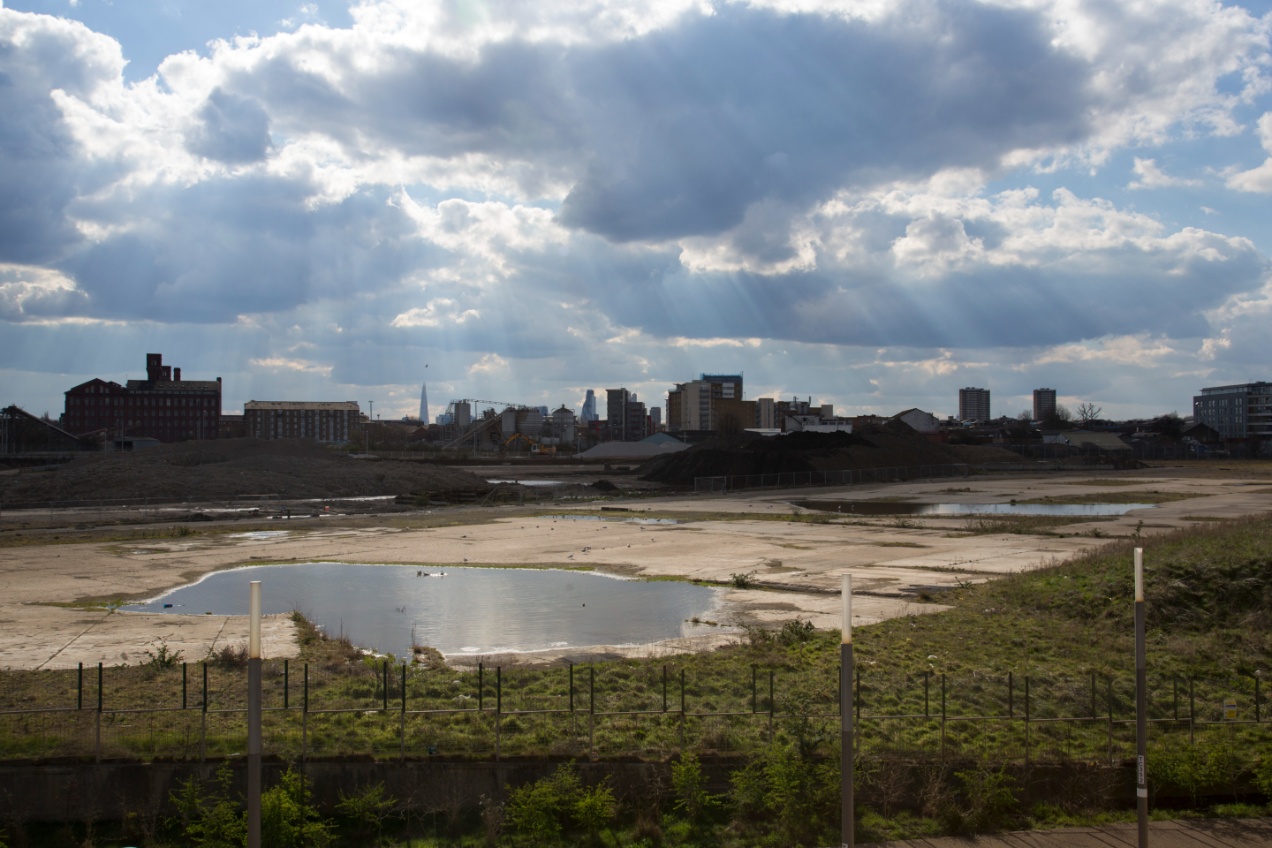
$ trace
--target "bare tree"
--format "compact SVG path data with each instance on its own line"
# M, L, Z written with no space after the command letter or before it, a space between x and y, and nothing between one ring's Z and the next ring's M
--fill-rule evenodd
M1077 409L1077 416L1080 422L1084 425L1088 425L1099 419L1102 412L1102 407L1089 402L1082 402Z

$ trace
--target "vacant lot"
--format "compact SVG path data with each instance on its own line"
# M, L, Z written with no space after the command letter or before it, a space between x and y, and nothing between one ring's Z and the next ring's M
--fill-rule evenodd
M276 513L212 522L195 507L93 510L91 516L73 511L5 511L0 538L0 666L27 668L140 662L158 638L191 660L246 639L246 621L237 617L146 615L112 612L118 600L144 598L218 570L259 562L346 561L450 566L496 564L543 567L584 565L617 573L711 581L729 587L721 637L659 648L696 649L732 639L726 626L805 619L821 627L837 627L839 574L850 570L859 596L853 608L858 626L909 612L939 609L943 590L1065 559L1111 538L1151 534L1267 511L1272 478L1265 466L1242 465L1024 478L972 478L833 489L786 490L721 496L644 496L530 506L442 507L388 515L349 515L316 503L285 518ZM808 499L991 503L1044 499L1065 502L1140 500L1158 505L1112 519L1053 521L963 518L855 517L791 506ZM264 648L268 657L295 655L295 635L291 622L281 617L267 623ZM585 522L553 519L565 511L596 512L606 520ZM242 534L253 527L288 531L267 539ZM636 524L641 516L677 519L675 524ZM11 531L15 524L40 530Z

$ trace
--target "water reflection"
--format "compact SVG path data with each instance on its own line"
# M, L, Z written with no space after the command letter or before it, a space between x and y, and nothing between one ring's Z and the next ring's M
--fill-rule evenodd
M855 501L803 500L791 502L796 506L814 510L865 516L907 515L916 516L1018 515L1023 516L1112 516L1123 515L1133 510L1153 508L1154 504L1141 503L1123 504L1096 504L948 503L875 502Z
M249 580L263 580L263 610L268 614L299 610L330 635L347 635L355 644L404 657L410 656L412 643L433 646L447 654L478 654L624 644L644 644L685 635L696 629L689 620L709 617L720 601L720 591L683 582L626 580L593 573L542 569L445 567L420 568L411 566L334 563L308 563L249 567L211 574L198 582L142 604L127 605L127 610L185 614L247 615Z

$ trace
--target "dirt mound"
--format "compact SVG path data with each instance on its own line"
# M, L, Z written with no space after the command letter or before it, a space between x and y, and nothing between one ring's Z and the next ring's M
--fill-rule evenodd
M881 426L867 426L853 433L822 433L800 432L770 438L760 437L734 447L706 444L684 451L655 458L640 468L641 478L676 486L690 486L696 477L747 475L816 471L832 471L963 463L967 461L949 446L931 442L900 422L889 422Z
M489 491L489 483L465 471L419 462L358 459L317 444L287 440L236 439L172 444L134 452L86 454L53 469L27 470L0 478L0 504L11 505L105 499L191 501L229 499L250 495L271 495L283 499L358 497L423 492L441 493Z

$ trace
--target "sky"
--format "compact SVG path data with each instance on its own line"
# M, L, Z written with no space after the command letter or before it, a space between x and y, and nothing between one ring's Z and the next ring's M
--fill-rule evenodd
M223 411L239 413L247 400L355 401L384 419L416 414L423 381L435 415L456 398L579 409L587 389L628 388L649 406L663 406L668 389L706 373L743 373L746 397L807 398L845 414L956 413L960 387L990 388L995 416L1029 410L1033 388L1054 388L1062 405L1096 404L1107 419L1186 414L1201 387L1272 379L1272 1L1158 0L538 0L322 0L306 3L265 0L0 0L0 404L59 415L68 389L94 377L120 382L144 377L145 353L159 352L189 380L223 379Z

